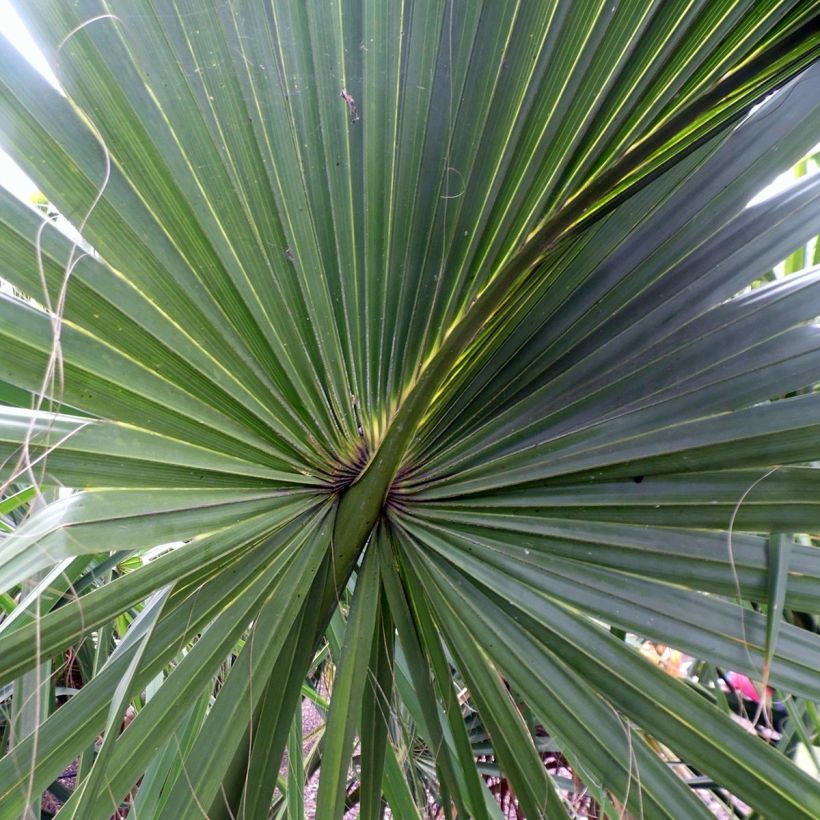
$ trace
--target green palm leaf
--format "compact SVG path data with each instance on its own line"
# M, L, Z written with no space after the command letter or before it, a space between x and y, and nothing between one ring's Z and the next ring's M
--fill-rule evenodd
M565 817L593 798L605 812L676 818L710 816L700 788L723 789L766 816L811 817L820 812L820 788L795 763L727 717L723 692L673 680L616 635L660 640L712 665L769 682L795 715L813 715L820 645L812 619L820 601L817 498L820 269L806 267L820 215L820 183L810 174L757 205L749 200L810 150L820 123L820 12L805 0L451 2L447 0L334 0L326 3L164 0L49 0L20 9L62 84L52 89L5 40L0 45L0 140L62 216L57 221L0 192L0 343L0 594L0 680L23 729L0 759L0 816L25 814L74 759L83 755L80 782L59 816L108 818L124 798L154 817L262 818L310 813L297 790L319 765L318 817L338 817L355 801L366 819L392 815L501 817L492 784L500 775L526 817ZM300 703L314 665L334 674L327 725L316 753L280 773L283 752L300 755ZM84 684L56 711L46 707L40 674L59 673L65 653L77 658ZM752 288L785 258L788 275ZM120 734L119 713L131 704L137 715ZM783 735L811 741L807 722ZM93 767L88 751L105 732ZM476 746L474 720L488 743Z

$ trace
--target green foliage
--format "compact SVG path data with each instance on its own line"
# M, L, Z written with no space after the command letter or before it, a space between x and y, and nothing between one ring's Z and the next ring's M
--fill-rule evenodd
M139 818L309 817L301 785L319 769L317 817L339 817L355 802L363 818L394 817L606 816L707 817L722 800L777 819L820 816L818 781L789 758L798 740L809 751L818 734L820 561L817 550L820 442L820 272L816 268L820 181L804 161L789 188L748 206L760 190L807 155L820 128L820 40L816 4L799 0L742 2L347 0L328 2L47 0L21 9L63 85L55 91L4 40L0 45L0 139L61 216L54 220L0 190L0 275L21 297L0 293L0 575L1 817L34 816L44 790L61 797L60 818L109 818L124 801ZM756 736L732 717L715 670L735 670L774 688L790 718L778 744ZM697 683L670 677L636 651L635 636L676 647L700 660ZM307 698L328 718L308 755L300 711ZM79 758L72 794L56 780Z

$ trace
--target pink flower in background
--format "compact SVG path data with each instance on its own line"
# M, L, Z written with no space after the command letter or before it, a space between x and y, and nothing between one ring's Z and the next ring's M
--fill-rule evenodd
M747 676L734 672L728 672L724 677L729 686L744 697L757 703L760 702L760 697L759 690ZM773 690L767 689L767 695L771 696Z

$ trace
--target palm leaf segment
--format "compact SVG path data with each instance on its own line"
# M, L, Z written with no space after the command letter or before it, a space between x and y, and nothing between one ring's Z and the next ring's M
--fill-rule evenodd
M87 686L0 761L0 814L14 816L106 727L106 706L123 678L137 692L159 675L162 684L63 812L104 818L171 738L251 620L253 632L156 805L160 816L265 817L307 666L354 568L357 578L328 726L318 814L340 816L354 736L361 736L363 813L378 817L382 787L399 816L403 799L381 710L392 701L395 646L417 698L417 724L435 756L442 791L466 817L490 817L495 810L475 769L449 675L453 663L475 702L504 772L528 817L566 815L519 711L525 702L590 788L638 815L694 818L707 809L657 753L665 747L770 817L818 816L818 785L698 694L644 662L601 623L669 643L711 662L768 679L778 689L816 700L820 645L813 634L783 622L774 645L767 617L741 607L737 598L816 612L820 589L816 547L792 545L779 583L771 584L767 533L811 531L818 521L819 396L806 392L820 373L820 277L814 269L735 297L818 229L820 183L811 177L761 205L745 207L752 196L809 149L820 125L817 10L808 2L455 3L439 0L316 3L44 2L22 10L61 79L65 95L28 69L10 44L0 44L1 140L83 238L77 242L5 193L0 199L4 278L25 297L0 300L3 478L84 490L47 505L4 541L0 573L4 590L44 572L57 579L86 557L184 539L187 545L38 619L17 618L0 626L3 684L162 589L141 633L121 646ZM200 637L171 671L179 648Z

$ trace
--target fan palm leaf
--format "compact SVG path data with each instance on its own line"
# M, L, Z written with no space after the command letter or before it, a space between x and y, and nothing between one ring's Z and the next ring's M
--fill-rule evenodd
M725 713L718 693L668 677L619 637L624 632L670 644L718 667L735 669L795 697L817 701L818 634L784 613L818 611L817 496L820 270L811 267L752 290L749 285L818 233L820 182L810 175L756 205L751 197L807 154L820 126L820 13L812 1L460 2L449 0L337 0L322 3L164 0L45 0L19 8L61 81L54 89L6 42L0 43L0 140L74 230L0 193L0 274L20 295L0 294L0 475L9 493L62 486L2 536L0 590L15 594L19 613L0 622L0 684L12 684L129 612L130 625L76 694L52 714L37 714L0 760L0 816L30 813L41 792L103 734L97 757L59 815L107 818L146 772L143 816L267 818L275 787L294 789L301 775L279 778L283 750L298 751L302 683L327 632L337 670L323 743L317 817L343 816L350 759L360 738L361 817L404 816L412 802L396 715L406 708L435 765L444 815L495 818L500 811L477 766L462 707L466 691L489 735L495 758L527 817L570 817L567 785L544 768L530 714L605 811L674 818L710 816L694 780L700 772L767 817L820 815L818 782ZM71 586L93 562L184 542L105 585ZM115 709L135 700L141 708L121 734Z

